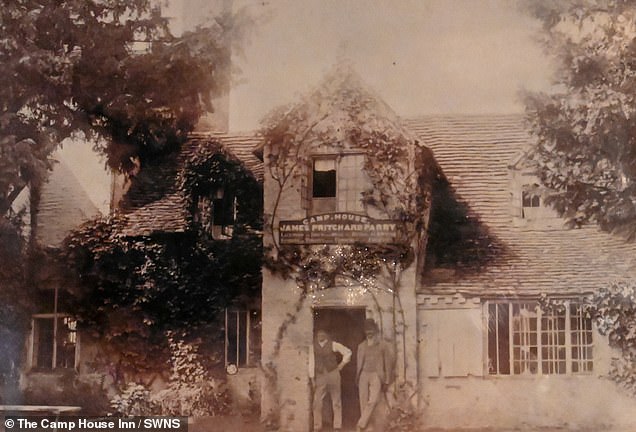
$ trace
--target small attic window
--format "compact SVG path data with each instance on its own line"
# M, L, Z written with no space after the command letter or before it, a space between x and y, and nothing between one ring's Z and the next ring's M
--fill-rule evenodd
M522 206L525 208L540 207L540 197L537 195L532 193L532 192L524 190L522 193Z
M536 211L542 207L542 202L539 191L539 184L525 184L522 189L522 216L524 219L537 217Z

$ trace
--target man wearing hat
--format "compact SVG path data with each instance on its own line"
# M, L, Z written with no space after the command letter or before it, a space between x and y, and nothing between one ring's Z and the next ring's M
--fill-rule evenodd
M367 319L364 326L366 337L364 341L359 344L357 352L357 378L359 393L361 416L357 424L357 430L361 431L366 428L382 393L393 380L393 371L395 356L390 345L380 338L378 326L373 319Z
M328 392L332 401L333 415L333 425L334 431L339 431L342 425L341 382L340 372L347 363L351 360L352 352L349 348L331 339L328 333L325 330L321 329L316 332L316 337L313 344L310 348L309 359L309 377L314 382L313 413L314 431L320 431L322 428L322 418L323 400ZM341 355L340 362L336 353Z

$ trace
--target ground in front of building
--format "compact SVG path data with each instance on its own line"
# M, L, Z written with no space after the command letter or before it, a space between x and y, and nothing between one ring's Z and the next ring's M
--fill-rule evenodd
M240 432L268 432L268 430L259 422L257 418L250 418L238 415L234 416L227 416L196 418L191 420L189 427L189 432L231 432L235 431ZM545 428L532 428L530 429L521 427L512 429L480 428L446 429L434 428L424 429L416 432L634 432L625 430L615 429L602 430L594 429ZM330 428L324 428L322 432L331 432ZM343 429L342 432L354 432L353 430Z

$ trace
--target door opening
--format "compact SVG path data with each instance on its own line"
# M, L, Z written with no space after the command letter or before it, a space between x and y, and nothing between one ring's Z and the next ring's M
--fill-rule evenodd
M365 308L355 307L326 307L314 309L314 336L317 329L326 330L334 341L341 343L350 349L353 354L350 363L345 366L341 373L342 416L343 428L354 429L360 415L358 392L356 381L356 360L358 344L364 340L365 336L364 332ZM332 425L332 405L328 394L323 405L323 425L328 426Z

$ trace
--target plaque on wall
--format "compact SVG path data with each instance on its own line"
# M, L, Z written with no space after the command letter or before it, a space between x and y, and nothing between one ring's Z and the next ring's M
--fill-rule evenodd
M310 216L301 220L279 222L279 236L280 244L347 244L359 242L364 243L394 243L397 235L397 222L390 220L383 220L373 219L367 216L351 213L336 212Z

